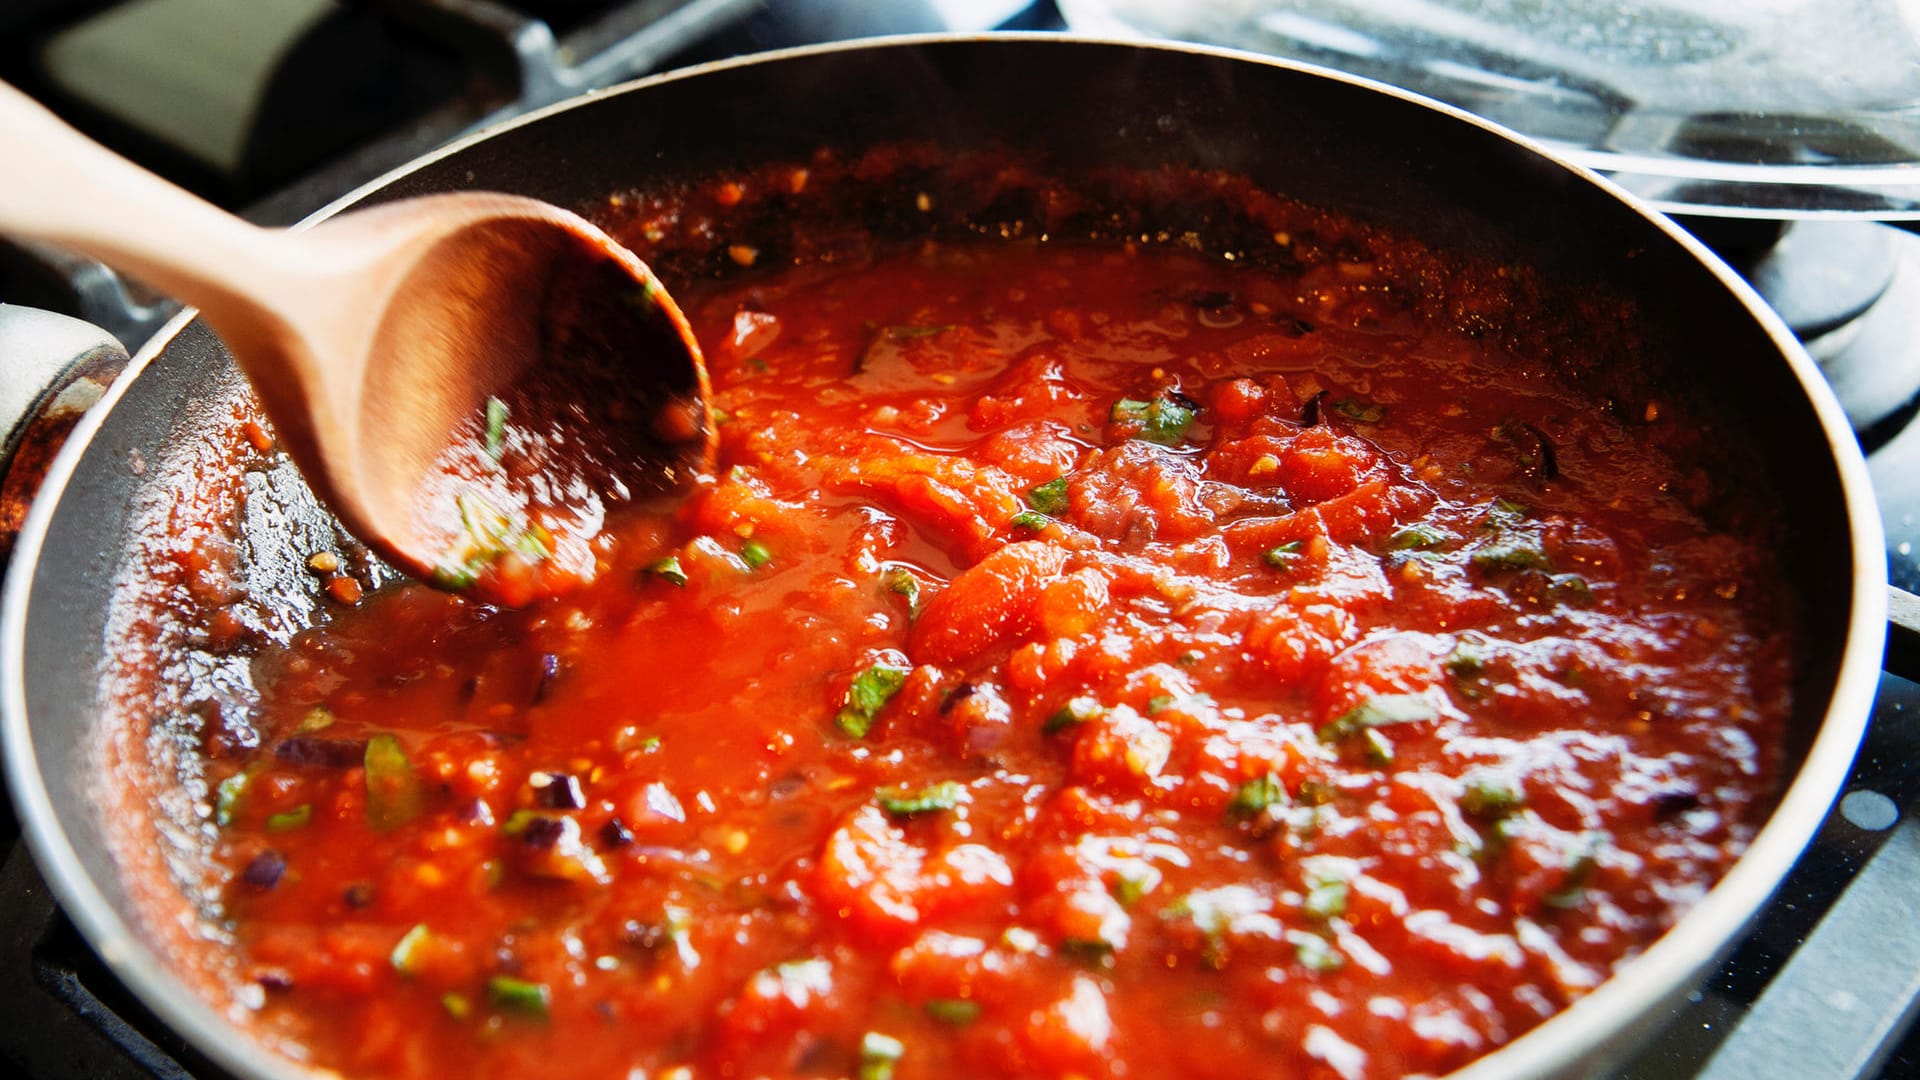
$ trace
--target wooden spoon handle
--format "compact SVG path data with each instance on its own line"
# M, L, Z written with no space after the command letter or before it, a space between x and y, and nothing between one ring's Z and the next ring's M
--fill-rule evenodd
M285 236L253 225L185 191L91 141L16 88L0 82L0 199L0 231L70 247L105 261L178 298L214 312L230 307L241 294L257 295L278 276L286 255Z

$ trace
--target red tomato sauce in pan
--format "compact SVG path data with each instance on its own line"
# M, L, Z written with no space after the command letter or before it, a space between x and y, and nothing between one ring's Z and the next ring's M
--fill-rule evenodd
M1286 276L1168 251L1029 242L934 244L681 290L712 367L722 443L719 474L618 523L595 547L595 580L564 599L498 611L412 584L384 589L258 661L260 749L214 763L227 915L271 1028L313 1061L353 1074L399 1077L1024 1076L1384 1077L1448 1072L1512 1040L1586 992L1665 929L1726 869L1772 802L1789 671L1765 536L1714 534L1680 494L1703 484L1660 451L1661 403L1602 410L1485 340L1382 300L1368 262L1332 262Z

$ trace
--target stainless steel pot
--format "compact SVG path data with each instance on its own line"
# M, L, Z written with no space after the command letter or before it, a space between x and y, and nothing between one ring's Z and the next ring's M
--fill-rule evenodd
M1399 91L1325 71L1218 51L1030 36L979 39L909 38L794 51L677 72L568 102L437 152L332 207L440 190L493 187L579 207L649 180L898 139L928 139L956 149L993 143L1072 165L1150 167L1170 163L1242 173L1266 187L1449 247L1527 261L1554 275L1627 291L1689 369L1675 375L1747 421L1765 460L1751 483L1773 487L1794 509L1784 562L1800 593L1796 692L1789 749L1793 777L1770 821L1728 876L1666 936L1572 1008L1460 1074L1501 1078L1582 1073L1625 1047L1662 1003L1684 991L1739 932L1799 854L1837 792L1862 733L1879 669L1887 605L1882 538L1862 459L1840 410L1807 356L1761 300L1696 241L1603 181L1477 119ZM187 986L206 981L175 950L201 948L150 919L150 880L125 874L124 814L160 839L180 809L100 799L103 673L118 660L116 580L140 546L134 509L193 477L143 465L178 455L211 391L234 380L227 357L207 330L183 316L137 356L59 454L20 536L0 615L0 679L9 780L36 857L69 914L121 980L216 1063L242 1076L287 1077L303 1070L252 1041L235 1021L242 1005L204 1000ZM280 613L296 622L311 612L291 599ZM260 573L271 576L273 552L253 551Z

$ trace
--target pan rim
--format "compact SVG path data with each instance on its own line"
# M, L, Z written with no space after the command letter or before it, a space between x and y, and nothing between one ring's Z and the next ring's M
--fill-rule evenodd
M659 73L574 97L471 133L398 167L334 200L294 227L307 228L410 175L483 141L600 100L711 73L841 53L1012 41L1180 53L1252 63L1363 88L1477 127L1599 188L1691 255L1727 289L1762 329L1793 373L1828 443L1848 518L1854 571L1846 638L1818 732L1786 790L1748 846L1724 876L1643 953L1622 963L1595 990L1518 1038L1451 1074L1458 1080L1553 1074L1585 1061L1687 986L1733 942L1801 854L1839 791L1866 728L1879 675L1887 609L1884 539L1865 464L1838 403L1809 355L1757 293L1702 244L1636 196L1561 153L1455 107L1360 76L1234 49L1044 32L898 35L757 53ZM59 451L22 527L0 605L0 738L9 783L29 848L64 910L114 974L166 1023L222 1067L241 1075L280 1077L313 1076L313 1070L269 1050L259 1036L227 1018L181 980L113 907L85 869L48 792L32 743L26 688L25 643L45 540L75 471L128 389L198 314L191 308L175 317L141 349Z

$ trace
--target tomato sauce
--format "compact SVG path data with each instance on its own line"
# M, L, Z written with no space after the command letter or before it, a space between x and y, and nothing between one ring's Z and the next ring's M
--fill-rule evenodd
M1164 249L1025 240L890 246L677 290L708 354L721 441L718 473L619 521L595 543L592 583L524 610L496 610L412 584L389 587L255 662L261 747L214 763L227 914L268 1024L296 1054L351 1074L386 1076L1391 1076L1445 1073L1508 1042L1590 990L1669 926L1728 867L1772 803L1789 674L1767 532L1712 529L1695 508L1710 481L1669 453L1689 436L1675 404L1651 399L1604 409L1470 326L1397 301L1371 261L1326 259L1286 274Z

